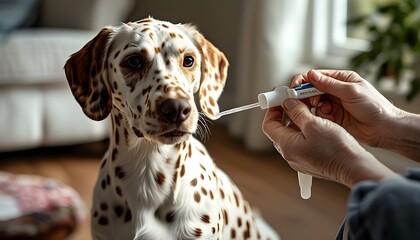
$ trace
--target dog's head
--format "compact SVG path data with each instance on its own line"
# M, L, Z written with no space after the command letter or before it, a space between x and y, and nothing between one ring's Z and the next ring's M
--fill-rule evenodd
M214 119L219 110L217 102L225 84L227 73L228 62L224 55L208 41L191 25L173 24L163 21L148 18L137 22L125 24L118 27L106 27L80 50L72 55L65 65L65 72L73 94L87 116L94 120L101 120L106 118L114 108L118 118L125 118L131 131L139 137L145 137L151 140L163 143L174 143L183 139L187 135L196 131L199 114L195 104L193 94L199 91L199 101L202 112L210 119Z

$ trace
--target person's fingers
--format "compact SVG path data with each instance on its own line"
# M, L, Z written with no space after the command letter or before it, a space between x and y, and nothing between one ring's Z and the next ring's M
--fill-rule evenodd
M331 114L332 110L332 106L331 102L324 102L320 104L317 109L318 110L323 114Z
M262 127L262 129L265 135L272 141L274 141L274 139L273 138L277 130L283 126L282 122L283 109L280 107L272 107L274 108L269 108L266 112L263 122Z
M334 79L345 82L360 82L362 79L359 74L353 71L349 70L328 70L322 69L320 70L310 70L307 74L307 75L311 74L309 72L317 71L326 76L328 76Z
M268 109L266 112L263 122L264 126L266 124L281 124L283 113L284 111L282 107L278 106L279 107L273 107Z
M323 117L321 118L327 119L333 121L334 117L330 114L332 114L332 104L329 102L322 102L316 109L316 113L315 111L316 116Z
M300 129L302 129L306 124L306 123L314 118L313 114L310 111L307 105L306 105L300 101L293 99L287 99L284 103L285 108L288 115L293 123Z
M295 87L302 84L306 82L308 82L308 78L307 73L301 73L303 74L299 74L293 77L290 83L290 87Z
M319 90L328 94L339 97L340 98L346 98L351 96L347 96L350 94L349 87L352 87L348 82L340 80L338 80L335 78L325 74L323 72L316 70L312 70L308 72L308 80ZM347 79L351 77L352 72L349 72L347 78L343 76L340 77Z
M281 121L282 121L283 109L280 107L275 107L267 110L262 126L264 134L274 143L277 150L282 154L282 149L287 143L289 139L293 138L297 131L296 129L284 126Z
M344 111L341 105L334 103L335 102L326 101L319 105L315 112L316 116L326 119L339 124L339 125L343 125Z

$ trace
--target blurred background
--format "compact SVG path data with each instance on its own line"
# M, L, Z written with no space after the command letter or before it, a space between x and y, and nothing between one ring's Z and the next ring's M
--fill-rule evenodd
M255 102L258 93L268 91L279 85L288 85L292 76L313 68L355 69L373 84L398 107L418 113L420 107L418 68L420 11L416 0L243 0L183 1L161 0L148 1L134 0L0 0L0 170L21 174L31 174L55 178L75 188L89 208L92 187L96 178L99 161L107 146L109 121L93 122L85 116L71 94L62 68L68 57L96 35L102 27L141 19L150 16L175 23L193 23L207 39L224 52L230 63L227 85L219 103L221 110ZM333 183L315 179L312 199L304 201L299 197L296 174L283 162L261 130L264 111L256 109L225 117L209 125L213 133L206 143L217 164L226 170L238 184L251 203L255 204L285 239L332 239L344 215L348 189ZM366 147L382 161L396 171L402 172L407 166L418 166L411 161L386 151ZM83 226L74 239L89 239L88 224Z

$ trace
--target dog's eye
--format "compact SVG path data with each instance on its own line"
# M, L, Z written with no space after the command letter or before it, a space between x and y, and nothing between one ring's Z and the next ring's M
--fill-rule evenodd
M186 56L183 61L183 67L189 68L193 66L194 62L194 58L191 56Z
M136 69L140 67L141 65L141 61L140 57L136 56L132 56L130 57L126 60L126 62L127 66L131 68Z

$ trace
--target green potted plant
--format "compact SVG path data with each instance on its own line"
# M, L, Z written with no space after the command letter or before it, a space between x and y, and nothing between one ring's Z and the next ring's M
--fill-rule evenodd
M406 96L408 100L412 100L416 95L420 93L420 69L416 69L415 64L419 64L420 44L420 0L402 0L379 7L371 13L367 15L354 18L348 21L349 27L354 25L366 27L368 35L368 40L371 44L371 49L366 52L362 52L357 54L351 58L351 66L358 71L373 73L377 81L387 78L395 79L397 85L403 77L408 77L411 83L410 88ZM405 74L410 71L412 74Z

